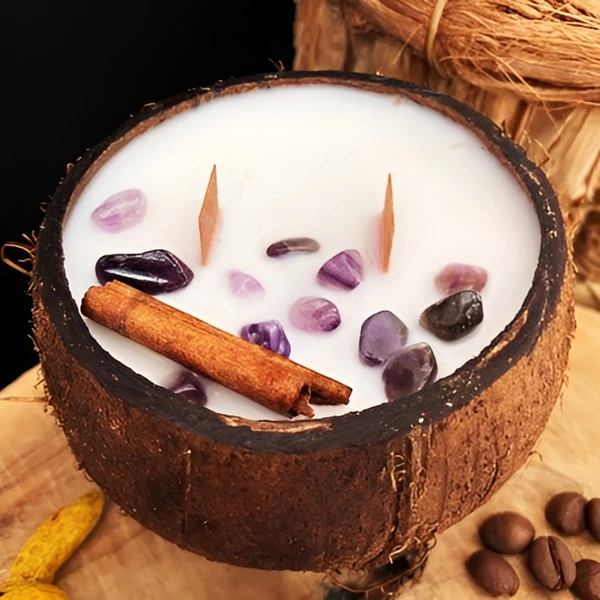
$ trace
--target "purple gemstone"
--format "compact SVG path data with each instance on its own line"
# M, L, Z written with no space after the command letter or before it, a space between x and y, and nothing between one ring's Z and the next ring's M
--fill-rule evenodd
M228 281L230 289L235 296L245 297L257 294L264 294L264 288L255 278L250 275L239 270L232 270L228 272Z
M300 237L296 238L292 238L280 241L272 244L267 248L266 252L269 257L275 258L286 255L290 253L312 253L316 252L320 249L320 245L315 239L304 237Z
M323 265L318 272L317 279L320 284L330 287L347 290L354 289L362 281L364 269L361 254L356 250L346 250L337 254L327 261Z
M169 390L184 397L200 406L205 406L207 397L202 378L194 372L187 370L182 370L174 375L168 383L164 387Z
M103 284L113 280L118 280L148 294L154 295L177 290L187 286L192 280L194 276L192 271L178 258L169 251L161 249L156 249L137 254L120 254L104 255L97 261L95 270L98 281Z
M324 298L318 297L301 297L291 308L289 314L290 319L293 325L299 329L310 332L330 332L336 329L341 323L341 318L337 307L330 301Z
M362 325L359 342L359 355L362 362L367 365L372 366L378 365L386 361L390 355L404 347L408 336L407 326L395 315L389 311L381 311L370 316Z
M449 341L456 340L466 335L483 320L483 309L481 296L477 292L470 290L462 290L430 306L422 312L420 319L420 324L442 340Z
M487 282L488 275L486 270L478 266L456 263L449 264L437 274L435 278L435 283L438 289L447 296L467 289L479 292L483 289Z
M143 218L146 212L147 200L143 191L139 189L127 189L112 195L93 211L91 217L94 223L104 230L110 232L119 232L132 226L140 222Z
M291 348L290 343L280 322L276 320L270 320L246 325L241 329L240 337L245 340L253 343L286 357L290 357Z
M426 385L434 380L437 374L437 363L431 347L425 343L418 343L413 345L402 348L390 356L385 365L382 375L386 395L389 401L397 400L420 390Z

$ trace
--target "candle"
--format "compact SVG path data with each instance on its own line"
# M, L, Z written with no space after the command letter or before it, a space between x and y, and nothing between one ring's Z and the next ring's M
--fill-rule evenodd
M354 389L348 406L315 406L316 418L361 410L386 401L381 369L367 367L359 360L358 345L362 323L377 311L391 311L408 326L407 345L427 342L435 352L439 379L449 375L488 345L508 324L520 308L531 285L540 249L539 226L532 206L516 179L471 131L435 111L403 98L329 85L270 89L219 99L177 115L132 140L105 163L82 192L67 219L64 230L65 269L73 297L79 303L88 287L97 283L94 266L100 256L115 253L137 253L157 248L170 250L194 272L194 278L184 289L159 296L161 300L238 336L245 325L274 319L281 322L291 345L291 359L348 385ZM418 322L422 311L442 298L434 277L449 263L471 263L486 269L490 278L482 292L484 321L466 337L453 342L442 341ZM154 382L163 386L177 369L177 365L89 321L91 334L111 355ZM111 234L89 218L106 199L127 189L142 190L148 206L141 222ZM217 165L221 222L208 265L202 267L196 221L213 166ZM300 330L290 318L290 309L302 296L326 298L339 309L341 325L325 335ZM364 262L364 279L351 291L324 286L316 275L327 260L345 249L357 249ZM385 198L388 173L393 181L396 224L389 273L378 270L372 235ZM278 419L276 414L215 383L206 380L207 407L220 413L255 419ZM271 244L293 237L310 237L320 245L319 250L271 258L265 252ZM253 277L265 291L256 297L232 293L229 277L238 270Z
M424 556L429 539L482 504L529 456L563 386L573 324L572 279L559 205L542 172L485 118L447 97L378 77L342 74L280 73L224 84L205 93L193 92L148 108L75 164L57 190L39 234L32 281L35 333L51 404L79 462L121 508L164 537L213 560L262 569L321 571L378 567L407 551ZM157 261L178 273L175 288L151 297L117 282L98 287L96 266L102 280L119 266L121 253L135 253L139 264ZM280 420L277 413L205 380L181 372L180 367L81 316L80 306L86 292L85 313L160 351L168 344L170 356L201 371L217 370L220 381L289 416L299 404L307 420ZM204 228L206 247L200 248L198 217L202 204L217 189L221 214L211 241L211 228ZM196 331L188 347L228 348L225 361L203 352L198 362L187 360L187 324ZM307 327L306 312L325 307L327 319ZM418 373L419 393L401 370L409 361ZM281 368L276 399L266 377ZM320 406L327 387L338 406ZM306 389L322 385L309 408ZM468 306L463 322L456 323L451 314ZM126 202L133 218L122 219L119 210ZM264 356L273 369L256 369ZM269 342L277 353L252 345ZM236 364L236 349L247 349ZM385 244L373 243L382 231ZM110 296L111 311L101 308Z

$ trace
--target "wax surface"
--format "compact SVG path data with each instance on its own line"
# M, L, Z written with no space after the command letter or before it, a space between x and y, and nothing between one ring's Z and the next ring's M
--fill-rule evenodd
M196 277L186 289L159 296L161 300L237 335L244 324L271 319L281 320L291 344L291 359L353 387L349 406L315 406L316 418L365 409L386 401L380 368L365 367L358 359L359 330L365 318L384 309L392 311L409 326L408 343L429 342L437 358L441 379L481 352L517 314L531 285L540 249L540 232L534 210L520 184L472 133L436 112L401 98L328 85L293 85L217 99L172 118L131 141L98 171L72 208L64 228L65 269L72 294L78 305L89 286L97 284L93 268L100 255L162 248L172 251L194 271ZM443 343L419 325L420 312L441 298L433 277L449 262L472 263L489 270L489 280L482 294L485 317L482 324L461 340ZM115 358L161 386L179 366L94 323L86 321L94 338ZM110 195L128 188L141 188L148 198L147 214L142 222L117 234L104 232L91 221L91 213ZM342 326L329 334L311 334L294 329L288 318L289 307L301 296L322 296L334 302L341 312ZM365 260L364 282L350 292L325 288L316 282L317 271L326 260L344 249L359 249ZM216 163L223 224L207 267L201 267L197 219L210 173ZM372 232L383 206L388 172L393 181L396 230L389 274L380 273L370 258L373 253ZM254 419L280 420L277 414L212 382L207 382L208 409ZM276 259L266 257L266 247L280 239L308 236L322 244L319 252ZM257 278L266 293L256 299L235 297L229 289L227 271L239 268Z

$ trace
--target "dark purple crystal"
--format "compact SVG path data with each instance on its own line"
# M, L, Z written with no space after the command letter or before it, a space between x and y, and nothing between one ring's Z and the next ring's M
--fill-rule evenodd
M137 254L120 254L104 255L97 261L95 269L98 280L102 285L113 280L120 281L143 292L153 295L178 290L188 285L194 277L193 272L178 258L169 251L161 249L156 249Z
M477 292L470 290L462 290L432 305L423 311L420 320L421 325L430 331L439 338L446 341L456 340L466 335L483 320L483 309L481 296Z
M404 347L408 334L407 326L392 312L385 310L374 314L365 320L361 328L359 343L359 355L362 362L367 365L372 366L378 365L386 361L390 355Z
M354 289L362 281L364 272L363 261L360 253L356 250L346 250L337 254L324 263L318 272L317 279L320 284L330 287L347 290Z
M419 343L402 348L390 356L385 365L382 375L384 383L386 396L389 401L398 400L420 390L426 385L434 380L437 374L437 363L431 347L425 343Z
M335 305L330 301L324 298L318 297L302 297L291 307L289 315L291 321L294 326L302 330L310 332L326 333L334 330L340 325L341 321L340 313Z
M270 320L246 325L241 329L240 337L245 340L253 343L286 357L290 357L291 348L290 343L280 322L276 320Z
M282 240L272 244L267 248L266 252L269 257L275 258L286 255L290 253L314 253L320 249L320 245L315 239L304 237L299 237Z
M194 372L187 370L182 370L176 373L164 387L169 390L184 397L200 406L205 406L207 397L202 378Z

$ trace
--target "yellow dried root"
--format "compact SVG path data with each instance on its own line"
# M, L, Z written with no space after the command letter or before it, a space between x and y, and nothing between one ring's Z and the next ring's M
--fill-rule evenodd
M23 546L10 570L6 584L12 584L27 581L32 581L44 583L52 583L57 570L65 563L93 529L101 516L105 500L100 492L94 491L83 496L75 502L60 509L40 526ZM23 595L18 598L29 598ZM30 596L37 599L39 596Z
M24 582L8 583L4 585L0 586L0 596L2 600L68 600L67 594L57 587L53 585L44 583L40 583L32 581L26 581Z

